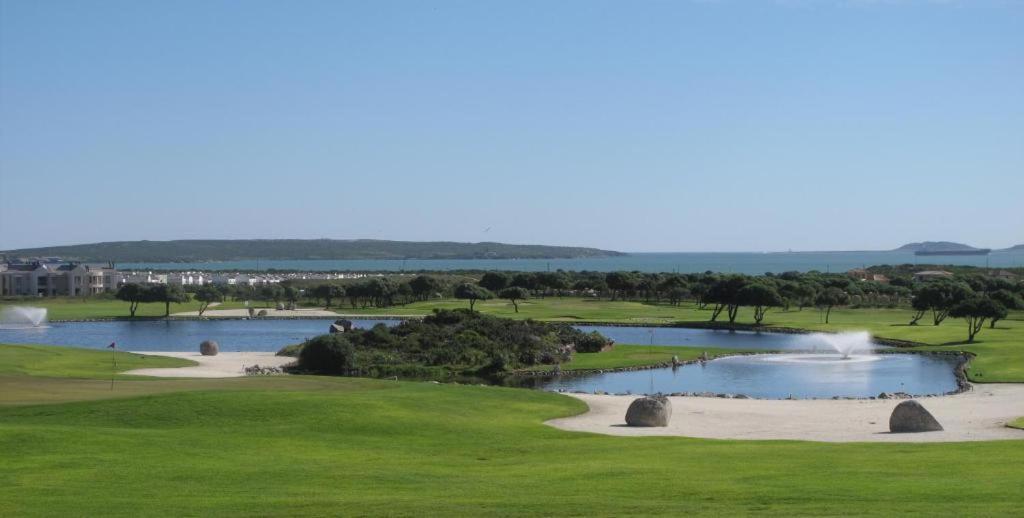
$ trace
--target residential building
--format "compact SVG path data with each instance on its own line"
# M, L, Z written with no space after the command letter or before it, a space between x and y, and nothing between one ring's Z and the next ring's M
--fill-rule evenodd
M51 263L34 262L30 263L8 263L5 269L0 272L0 296L82 296L98 294L108 291L115 291L123 281L123 277L116 269L92 266L79 263L57 264Z

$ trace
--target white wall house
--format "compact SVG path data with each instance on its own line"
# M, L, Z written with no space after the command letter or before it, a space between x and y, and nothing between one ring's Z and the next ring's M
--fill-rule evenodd
M124 280L122 274L115 269L91 266L79 263L53 264L36 262L24 264L8 264L6 268L0 272L0 295L9 296L85 296L116 290Z

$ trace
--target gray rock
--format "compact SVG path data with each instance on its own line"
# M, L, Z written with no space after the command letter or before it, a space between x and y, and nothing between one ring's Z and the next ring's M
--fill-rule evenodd
M625 419L628 426L641 427L663 427L667 426L672 414L671 402L665 396L651 396L639 398L633 401L629 407L626 414Z
M219 346L217 342L211 340L202 341L199 348L201 355L206 356L216 356L219 352Z
M285 308L285 304L280 302L276 304L276 309L279 311L283 311Z
M268 311L265 309L261 309L263 310L259 310L256 315L258 317L264 317L268 315Z
M938 422L920 403L915 400L907 400L898 404L893 411L890 417L889 424L890 432L895 433L910 433L934 431L942 431L943 427Z
M336 333L344 333L345 329L341 326L337 324L331 324L329 328L329 333L333 334Z

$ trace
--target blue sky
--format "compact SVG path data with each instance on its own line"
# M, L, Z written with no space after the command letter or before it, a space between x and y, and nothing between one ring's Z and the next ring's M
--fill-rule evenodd
M0 249L126 239L229 238L361 238L475 241L583 245L630 251L739 251L891 248L908 241L946 239L999 248L1024 240L1024 1L548 1L269 2L179 1L72 2L0 0Z

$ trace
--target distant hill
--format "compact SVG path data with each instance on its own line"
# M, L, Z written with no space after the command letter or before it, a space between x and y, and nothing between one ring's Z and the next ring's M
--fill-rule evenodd
M487 242L476 243L391 241L381 240L307 240L286 239L282 240L184 240L162 241L125 241L23 249L0 252L8 258L51 257L89 262L192 262L250 260L384 259L528 259L597 257L627 255L619 252L590 248L535 245L517 245Z
M916 243L908 243L896 249L898 251L909 251L916 252L920 251L929 252L942 252L979 250L979 249L965 244L952 242L940 241L935 242L927 241Z
M1015 245L1008 248L999 250L1000 251L1013 252L1020 251L1024 251L1024 244L1017 244L1019 245Z

